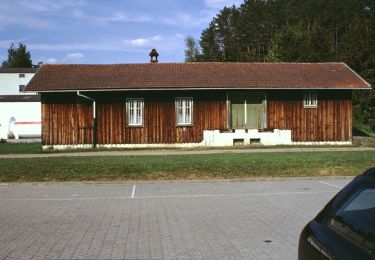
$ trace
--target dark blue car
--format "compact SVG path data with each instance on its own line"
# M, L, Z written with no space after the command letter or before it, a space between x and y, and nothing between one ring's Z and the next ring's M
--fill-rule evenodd
M371 168L361 175L356 177L335 196L313 220L308 223L302 232L299 240L298 257L300 260L311 259L350 259L356 260L365 259L375 259L375 168Z

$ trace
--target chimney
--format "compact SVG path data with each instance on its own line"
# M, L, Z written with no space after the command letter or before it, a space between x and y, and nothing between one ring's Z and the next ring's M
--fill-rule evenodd
M158 56L159 56L158 52L154 49L151 49L153 50L149 53L150 59L150 63L158 63Z

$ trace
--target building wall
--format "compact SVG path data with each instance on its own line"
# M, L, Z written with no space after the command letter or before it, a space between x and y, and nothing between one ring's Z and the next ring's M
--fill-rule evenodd
M105 92L93 92L84 94L97 99L97 138L98 144L135 144L186 143L199 143L203 141L203 130L212 130L230 131L227 127L226 91L215 90L213 91L181 91ZM318 91L318 108L303 108L303 90L284 90L280 91L266 91L267 101L267 129L280 129L291 130L293 142L349 141L352 139L352 114L351 91L335 90L336 91L324 90ZM88 144L92 143L93 135L92 105L90 101L80 98L74 93L42 94L42 145L55 145ZM176 126L175 97L193 97L193 125L184 127ZM126 98L144 98L144 125L140 127L127 127Z
M292 141L297 142L348 141L352 140L352 90L317 90L318 100L317 108L304 108L303 99L303 91L279 91L272 91L267 93L267 106L268 128L273 129L290 129L292 132Z
M26 138L30 137L39 138L41 137L41 102L0 102L0 139L8 139L8 137L17 138Z
M24 94L24 93L19 91L19 86L22 85L26 86L29 81L31 80L35 73L4 73L0 73L0 95L15 95ZM24 74L26 76L24 77L20 77L20 74ZM32 93L26 93L30 95Z
M84 94L97 99L97 108L98 144L121 144L126 143L130 144L179 143L197 143L203 141L203 130L211 130L218 129L223 131L226 127L226 91L201 91L185 92L181 91L175 92L170 91L160 92L147 91L145 92L122 92L88 93ZM92 143L93 124L91 103L73 94L42 94L42 145L87 144ZM176 126L175 103L175 97L193 97L193 126ZM144 127L131 127L127 125L126 98L144 98ZM68 105L65 100L71 101Z
M41 137L41 132L40 128L41 124L41 102L29 102L27 95L34 95L37 93L24 93L19 91L20 85L26 86L29 81L31 80L35 73L2 73L0 75L0 139L8 139L9 134L15 138L22 137L22 138L31 137ZM7 100L10 95L14 100L11 101ZM24 77L20 77L20 74L24 74ZM21 100L26 99L25 102Z

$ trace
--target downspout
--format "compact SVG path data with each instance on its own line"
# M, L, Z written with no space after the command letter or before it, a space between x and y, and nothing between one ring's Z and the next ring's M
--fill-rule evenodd
M82 94L81 95L79 91L77 91L77 95L84 98L89 100L93 102L93 148L96 148L97 144L97 127L96 110L96 101L92 98L89 97Z

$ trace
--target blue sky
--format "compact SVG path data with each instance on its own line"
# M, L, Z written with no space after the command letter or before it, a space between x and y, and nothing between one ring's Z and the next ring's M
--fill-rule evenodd
M25 43L31 54L34 64L43 61L49 63L146 63L150 60L148 54L152 48L156 48L160 54L159 58L160 62L183 62L185 45L184 40L186 36L190 35L198 39L202 30L207 27L212 18L225 6L238 5L243 2L240 0L130 0L1 0L0 9L0 62L7 58L7 50L12 42L16 43L21 42Z

